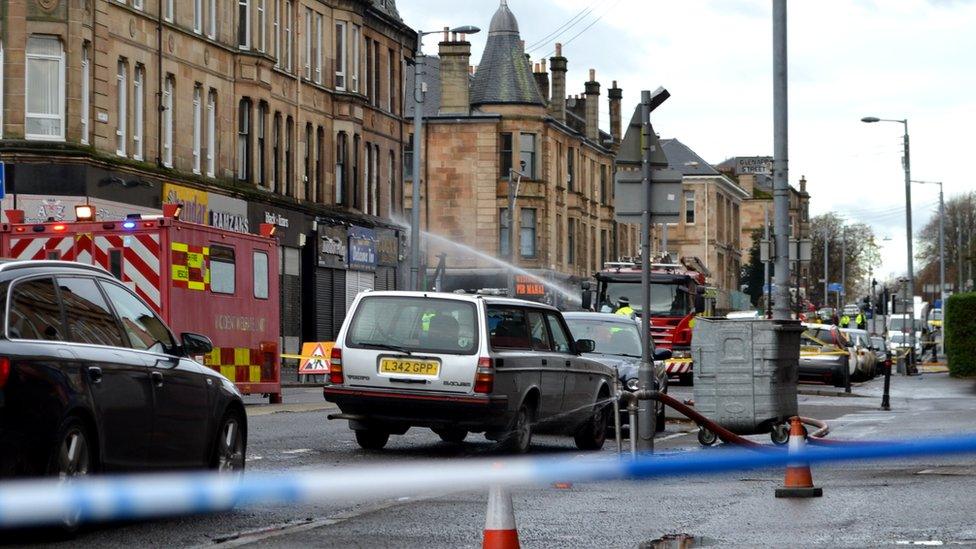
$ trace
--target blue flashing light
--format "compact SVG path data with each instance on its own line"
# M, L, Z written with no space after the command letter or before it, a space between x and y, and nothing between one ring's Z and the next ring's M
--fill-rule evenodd
M122 224L123 229L132 229L136 227L136 223L133 221L127 221Z

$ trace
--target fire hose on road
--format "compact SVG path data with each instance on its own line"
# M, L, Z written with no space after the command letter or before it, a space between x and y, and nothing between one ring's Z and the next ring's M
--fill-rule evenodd
M635 435L638 418L637 410L639 400L651 400L660 402L695 422L701 428L705 428L709 430L725 443L737 445L745 448L763 451L770 450L775 448L752 441L729 430L695 410L693 407L665 393L649 390L640 390L635 392L623 391L620 396L620 403L625 404L629 415L631 435L630 440L630 447L632 456L637 454ZM850 442L828 440L824 438L830 432L829 425L824 421L812 418L799 417L802 423L817 428L807 435L812 444L833 445L845 444ZM619 452L621 445L620 436L620 427L618 423L616 432ZM615 417L619 418L619 413L615 413Z

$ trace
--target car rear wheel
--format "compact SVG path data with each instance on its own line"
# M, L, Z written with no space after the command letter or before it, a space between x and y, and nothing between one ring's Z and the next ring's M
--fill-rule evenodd
M444 428L442 429L435 429L434 432L440 437L442 441L453 444L459 444L464 441L468 434L467 430L460 428Z
M602 403L599 403L595 406L593 414L590 419L579 428L574 437L576 445L580 450L598 450L602 448L607 437L609 419L608 406Z
M511 427L504 437L502 445L506 451L516 454L522 454L527 453L531 445L532 433L533 410L528 403L522 403L512 423Z
M238 412L232 411L224 415L217 433L211 467L221 473L241 473L245 467L245 434L243 430L244 422Z
M374 428L357 430L356 429L355 434L357 442L363 449L370 450L380 450L384 448L388 441L390 436L389 432L379 430Z
M84 477L95 470L95 463L93 441L87 429L81 420L75 417L69 417L63 422L56 439L56 447L48 466L48 473L52 476L56 476L61 483L67 483L78 477ZM72 535L77 531L80 523L80 510L76 510L64 516L61 527L63 534Z

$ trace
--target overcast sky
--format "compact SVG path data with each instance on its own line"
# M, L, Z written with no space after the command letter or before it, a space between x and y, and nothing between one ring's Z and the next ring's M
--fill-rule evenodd
M873 226L884 247L881 277L906 271L905 197L902 168L902 127L899 123L865 124L859 121L865 115L909 120L913 179L944 181L947 197L976 187L969 162L976 151L976 0L809 0L789 2L789 36L790 182L795 185L804 174L812 197L812 215L833 211ZM595 68L603 89L600 123L607 128L606 90L615 79L624 90L624 119L630 116L642 90L666 86L672 97L655 112L654 129L662 136L680 139L712 164L731 156L772 155L772 0L508 0L533 61L552 55L553 42L562 41L569 62L568 93L582 93L588 69ZM472 37L474 65L480 60L490 19L500 3L496 0L400 0L397 4L403 18L414 29L431 30L472 24L484 29ZM913 186L913 217L918 229L937 212L938 186ZM435 53L440 34L426 38L426 53Z

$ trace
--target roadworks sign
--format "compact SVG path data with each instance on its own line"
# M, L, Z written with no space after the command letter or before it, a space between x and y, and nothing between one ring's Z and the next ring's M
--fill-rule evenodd
M329 358L335 342L312 342L303 344L298 373L304 375L323 375L329 373Z

